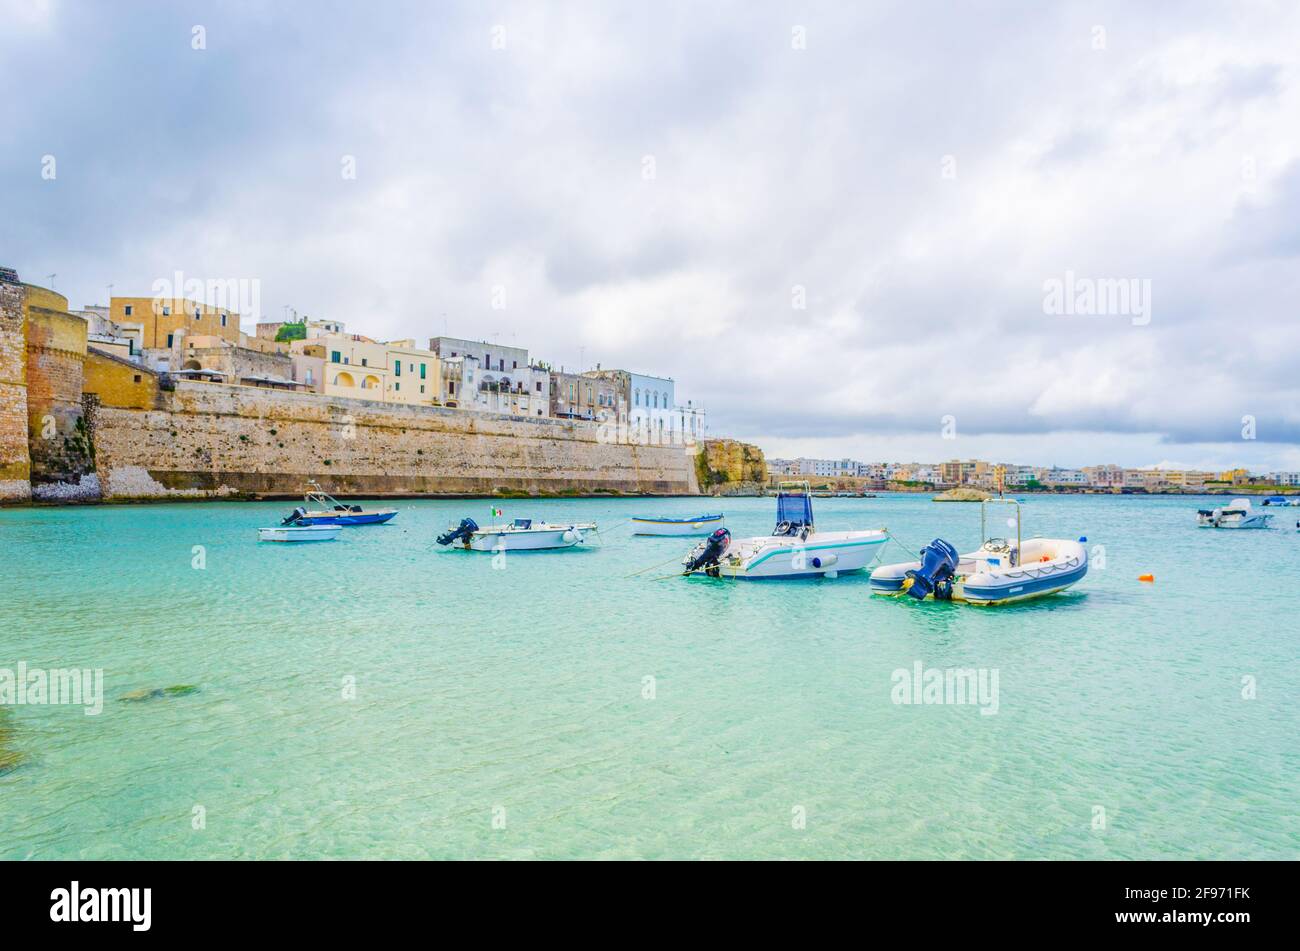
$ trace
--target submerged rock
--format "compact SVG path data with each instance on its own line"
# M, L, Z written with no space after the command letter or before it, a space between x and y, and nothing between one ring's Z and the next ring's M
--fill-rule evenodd
M25 762L25 755L10 746L13 730L7 723L7 711L0 708L0 777L20 767Z
M122 702L141 702L168 697L183 696L198 692L200 688L196 685L187 684L169 686L164 688L143 688L128 692L118 699Z

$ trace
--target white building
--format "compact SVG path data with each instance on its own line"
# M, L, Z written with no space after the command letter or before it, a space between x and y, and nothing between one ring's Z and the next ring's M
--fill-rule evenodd
M429 350L439 355L443 370L443 404L462 408L513 415L550 417L549 371L532 365L526 348L510 347L488 342L442 336L429 339Z
M115 322L110 317L110 307L102 305L88 305L76 314L87 321L87 344L130 360L142 360L143 340L143 324L136 322Z

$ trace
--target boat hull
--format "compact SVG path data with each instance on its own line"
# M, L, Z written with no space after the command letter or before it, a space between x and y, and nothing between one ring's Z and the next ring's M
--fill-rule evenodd
M359 525L382 524L387 522L396 516L396 510L386 510L377 512L308 514L296 520L296 524L313 526L322 525L355 526Z
M462 543L467 550L486 552L511 551L537 551L570 548L586 543L586 532L595 531L595 523L575 525L549 525L524 529L487 528L475 531L469 539Z
M1251 515L1244 518L1236 519L1230 516L1216 520L1207 519L1203 516L1198 516L1198 527L1226 530L1236 530L1265 529L1269 527L1269 521L1274 517L1270 514Z
M634 535L649 536L682 537L686 536L707 535L724 524L724 515L704 515L693 519L668 519L632 518L631 522Z
M262 528L258 530L259 542L300 543L309 542L328 541L335 540L342 528L338 526L281 526L270 528Z
M880 531L814 534L801 544L795 538L763 537L733 541L721 558L716 570L706 572L715 577L755 580L785 580L826 577L832 579L843 573L863 570L874 562L888 537Z

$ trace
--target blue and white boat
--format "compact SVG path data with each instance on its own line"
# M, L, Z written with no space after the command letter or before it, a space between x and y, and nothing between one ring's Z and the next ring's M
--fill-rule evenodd
M777 523L772 535L734 540L727 528L719 528L683 558L684 574L702 573L714 577L756 579L835 578L841 573L861 570L874 562L889 535L881 529L826 532L815 529L809 482L781 482L777 498Z
M721 513L699 515L687 517L667 517L635 516L631 519L634 535L657 536L686 536L708 534L714 530L723 526L724 517Z
M1197 513L1197 527L1221 529L1268 529L1273 514L1255 512L1248 498L1233 499L1229 505L1210 509L1200 509Z
M304 506L297 508L282 520L282 525L299 527L327 525L350 526L376 524L383 524L395 517L397 510L392 508L365 510L361 506L343 504L327 493L314 481L309 481L304 500Z
M972 553L961 554L948 542L938 538L921 550L921 560L878 567L872 572L870 583L873 594L898 597L905 594L917 600L949 600L981 605L1010 603L1049 595L1063 590L1080 581L1087 574L1088 554L1083 537L1078 540L1034 538L1021 541L1020 502L1007 499L991 499L981 502L981 547ZM987 507L990 503L1015 505L1016 541L987 535Z

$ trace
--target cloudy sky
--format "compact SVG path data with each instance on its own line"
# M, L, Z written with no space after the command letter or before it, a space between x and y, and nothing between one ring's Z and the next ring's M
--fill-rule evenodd
M618 366L675 377L679 395L708 407L711 432L755 441L770 453L908 460L980 457L1032 463L1300 467L1300 5L1279 3L648 3L128 3L0 0L0 196L0 262L87 305L120 294L147 295L160 277L259 280L262 315L277 320L288 306L385 340L448 333L520 345L553 364ZM1134 280L1138 296L1109 313L1049 313L1048 290L1070 274L1076 294L1100 281Z

